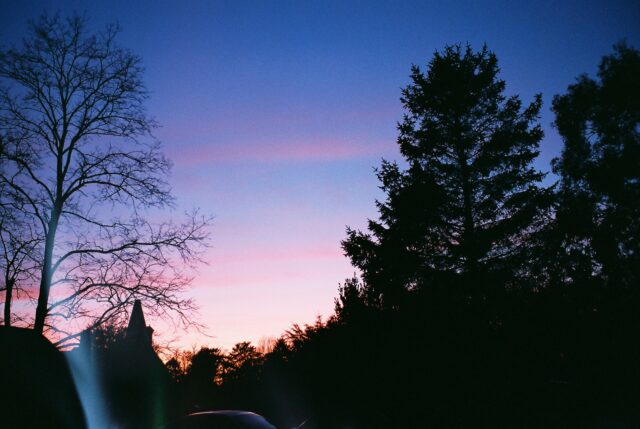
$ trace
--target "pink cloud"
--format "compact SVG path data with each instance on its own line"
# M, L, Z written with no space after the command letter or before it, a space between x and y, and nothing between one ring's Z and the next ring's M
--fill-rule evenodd
M257 262L255 261L268 262L281 262L307 260L322 260L338 258L343 258L342 250L337 246L325 247L299 248L289 249L256 249L243 252L239 252L227 254L221 256L211 255L211 262L216 263L225 264L232 263Z
M323 268L323 274L341 272L348 264L340 249L335 248L291 249L258 250L246 252L237 252L218 256L213 254L207 258L210 264L205 268L200 270L195 283L201 287L216 287L243 286L265 284L276 284L283 281L298 281L317 276L317 270Z
M287 141L230 144L226 143L218 144L184 146L179 148L166 148L170 157L177 165L189 167L221 162L238 162L242 161L261 162L332 161L368 157L382 156L389 148L389 142L361 142L353 140L341 139L324 140L320 139L306 139L299 141Z
M375 123L386 122L394 129L399 113L396 105L380 107L376 109L317 111L303 109L298 111L289 110L277 112L267 112L260 110L251 112L244 109L233 109L220 113L203 114L198 117L192 117L181 119L175 117L162 119L164 126L157 131L158 137L165 141L181 140L208 139L212 135L242 132L248 132L257 135L274 132L274 124L281 130L298 130L325 124L334 125L358 125L366 127Z
M207 258L210 264L199 271L193 284L198 288L254 287L292 282L307 281L321 277L342 279L344 271L352 271L347 259L343 255L339 246L331 247L277 249L258 249L245 252L237 251L220 255L210 254ZM331 281L327 285L335 285L335 281Z

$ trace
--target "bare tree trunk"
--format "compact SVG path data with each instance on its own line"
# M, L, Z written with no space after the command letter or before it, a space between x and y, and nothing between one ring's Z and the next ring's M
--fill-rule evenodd
M42 334L44 329L45 320L48 312L48 301L53 271L52 263L53 255L53 250L60 211L54 208L47 233L42 270L36 314L34 324L34 330L38 333Z
M6 294L4 308L4 322L5 326L11 326L11 304L14 282L15 284L15 278L8 278L5 283L6 285Z

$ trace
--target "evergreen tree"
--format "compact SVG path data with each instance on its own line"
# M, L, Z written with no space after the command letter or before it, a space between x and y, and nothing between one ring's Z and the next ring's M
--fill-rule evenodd
M561 178L559 194L560 205L558 210L556 226L562 238L562 247L566 250L565 277L574 281L602 274L611 284L624 286L638 283L640 279L640 85L640 52L621 43L613 54L604 57L599 66L598 81L582 74L574 85L569 86L567 93L554 98L553 109L556 114L555 124L564 141L564 148L560 157L554 160L554 170Z
M531 259L528 236L539 230L548 206L550 193L537 185L545 175L532 167L543 133L537 122L541 105L540 94L524 109L518 96L505 96L505 82L498 77L499 70L496 56L485 47L476 53L470 47L448 46L441 52L436 52L425 75L417 66L412 67L411 84L403 90L401 100L406 112L400 125L398 143L407 166L404 170L396 163L384 161L377 173L387 199L377 203L380 219L369 222L369 233L349 229L343 247L353 264L362 270L365 281L389 302L395 301L403 290L418 288L436 276L439 282L462 275L470 284L486 281L491 277L501 285L527 275L527 261Z

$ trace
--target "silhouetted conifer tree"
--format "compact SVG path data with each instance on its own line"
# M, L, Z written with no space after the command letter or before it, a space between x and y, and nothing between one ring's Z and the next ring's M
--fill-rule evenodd
M564 141L564 148L560 157L554 160L554 170L561 178L559 194L560 202L557 217L557 227L563 239L562 247L565 255L563 266L569 279L574 281L602 273L611 284L624 285L638 284L640 280L640 80L640 52L621 43L612 54L604 57L600 63L597 81L583 74L568 88L567 93L554 97L553 110L557 114L555 124Z
M396 300L400 291L420 287L436 274L441 279L460 275L476 284L493 277L495 285L527 276L526 264L530 257L527 237L537 231L542 223L550 194L536 185L545 175L532 167L543 133L537 122L541 105L540 94L524 109L518 95L506 97L505 82L498 77L499 70L496 56L485 47L476 53L470 47L448 46L441 52L436 52L425 75L417 65L412 68L412 83L403 90L401 100L406 112L400 125L398 143L407 165L406 170L395 163L384 161L377 173L386 196L386 201L377 202L380 218L369 222L369 233L348 229L348 237L342 245L353 264L362 270L365 281L387 298L387 304Z

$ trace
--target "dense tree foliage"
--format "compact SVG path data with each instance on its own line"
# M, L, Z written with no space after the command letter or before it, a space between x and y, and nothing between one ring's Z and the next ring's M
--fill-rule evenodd
M564 149L560 157L554 160L554 171L561 177L560 199L557 217L557 228L562 237L562 247L567 253L563 260L567 278L578 279L600 274L613 287L636 287L640 281L640 85L640 52L623 44L616 46L614 53L603 58L599 68L597 81L583 74L569 89L566 94L555 97L552 107L556 114L556 126L564 141Z
M369 222L369 233L350 230L343 246L352 263L361 270L367 283L393 302L400 291L422 287L432 279L463 274L475 291L491 280L501 285L528 276L527 264L530 259L529 236L541 229L549 201L549 193L537 186L544 175L532 167L543 133L537 121L541 105L540 95L524 109L518 96L505 96L505 82L499 79L497 58L486 47L476 53L469 47L452 46L434 54L425 75L416 65L412 70L412 83L403 90L401 99L406 113L399 127L398 145L408 167L404 170L396 163L384 162L377 173L387 200L377 203L381 219Z

